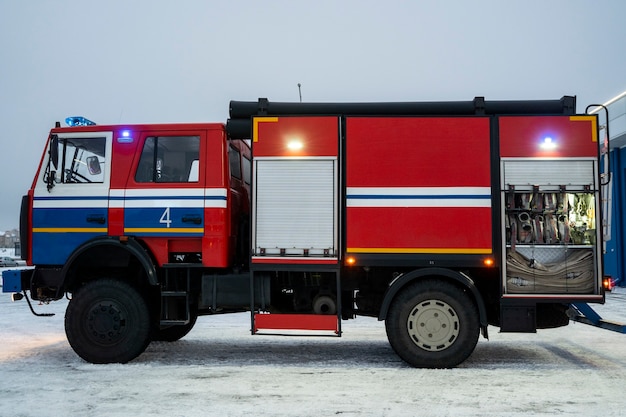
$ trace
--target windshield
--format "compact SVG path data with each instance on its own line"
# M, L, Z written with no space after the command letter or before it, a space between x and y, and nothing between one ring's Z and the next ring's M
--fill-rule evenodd
M54 179L54 183L101 183L104 181L105 151L106 137L92 137L90 138L59 138L58 143L58 153L60 161L59 171L55 172Z

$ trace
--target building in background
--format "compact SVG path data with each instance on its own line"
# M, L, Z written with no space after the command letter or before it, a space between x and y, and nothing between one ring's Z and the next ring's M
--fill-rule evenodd
M0 232L0 248L16 248L16 243L19 244L19 231L16 229L4 232Z

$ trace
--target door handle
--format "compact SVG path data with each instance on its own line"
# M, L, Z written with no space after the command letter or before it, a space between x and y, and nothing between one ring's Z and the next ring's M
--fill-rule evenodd
M92 215L91 216L87 216L86 221L89 223L105 224L106 220L104 216Z
M200 217L198 216L183 216L182 218L182 222L185 223L201 224L202 221Z

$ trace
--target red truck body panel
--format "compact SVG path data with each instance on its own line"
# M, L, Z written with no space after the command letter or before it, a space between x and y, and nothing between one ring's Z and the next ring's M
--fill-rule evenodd
M491 180L489 119L481 117L443 118L353 118L347 118L346 149L347 222L347 253L416 253L483 254L492 252Z

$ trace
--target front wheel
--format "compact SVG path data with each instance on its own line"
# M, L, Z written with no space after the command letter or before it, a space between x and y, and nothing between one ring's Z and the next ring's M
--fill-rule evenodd
M65 318L65 327L67 338L74 351L83 359L92 363L125 363L139 356L148 346L150 334L150 315L149 310L144 299L137 290L125 282L107 279L103 279L87 283L74 294L67 308Z
M433 280L427 280L412 284L401 290L392 303L386 319L386 328L388 339L393 349L401 358L414 367L433 368L450 368L458 365L469 357L477 344L480 329L477 309L472 299L460 288L446 282Z

